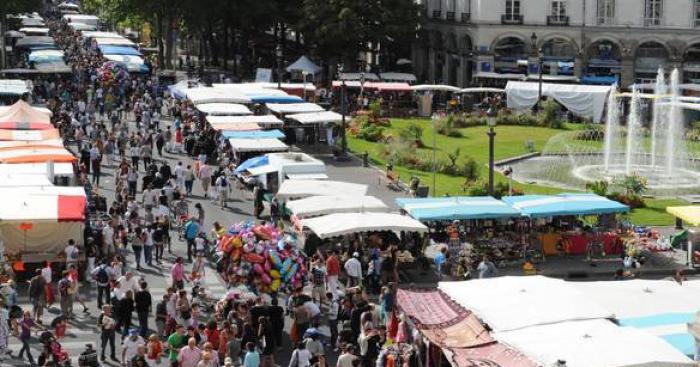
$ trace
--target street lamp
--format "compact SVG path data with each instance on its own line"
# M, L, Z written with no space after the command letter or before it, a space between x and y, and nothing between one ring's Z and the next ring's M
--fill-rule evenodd
M345 159L347 155L347 149L346 126L346 103L347 87L344 78L341 81L341 112L342 116L341 121L341 152L340 159Z
M436 182L436 134L437 136L436 130L436 126L440 117L437 113L433 113L431 117L432 127L433 142L432 151L432 190L433 197L437 197Z
M275 51L277 62L277 73L278 81L277 85L278 89L281 89L282 71L282 66L281 68L282 63L283 51L280 43L276 47Z
M497 112L495 107L492 104L486 112L488 126L489 128L487 132L487 135L489 139L489 170L488 193L490 196L494 196L494 139L496 135L495 129Z
M539 110L539 104L542 98L542 93L543 71L543 55L541 50L537 46L537 42L538 38L534 31L531 36L531 42L532 50L536 50L538 57L538 97L537 102L535 106L535 111Z

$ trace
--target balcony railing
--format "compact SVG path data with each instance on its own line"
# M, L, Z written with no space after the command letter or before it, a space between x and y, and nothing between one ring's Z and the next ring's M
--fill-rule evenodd
M463 12L462 14L461 12L461 22L464 23L470 23L471 21L471 13L467 13Z
M435 19L440 19L442 17L442 13L441 10L433 10L432 14L432 18Z
M662 25L661 18L645 18L644 21L644 26L649 27L653 27L660 26Z
M569 24L569 16L553 15L549 15L551 16L547 16L547 25L562 26L568 26Z
M597 24L600 25L614 25L615 21L614 22L614 17L608 17L600 16L598 17L597 18Z
M455 21L456 17L455 16L455 12L446 12L446 20L449 21Z
M520 14L503 14L501 17L501 23L505 25L522 25L523 23L523 16Z

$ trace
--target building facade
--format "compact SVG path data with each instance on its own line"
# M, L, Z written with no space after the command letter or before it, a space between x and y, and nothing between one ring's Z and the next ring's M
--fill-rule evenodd
M685 82L700 82L700 0L423 0L427 21L419 31L413 50L413 64L417 77L426 82L465 86L473 85L502 84L508 79L537 78L541 64L545 80L577 80L585 84L608 84L616 82L625 87L636 82L648 82L654 79L659 66L669 69L678 67Z

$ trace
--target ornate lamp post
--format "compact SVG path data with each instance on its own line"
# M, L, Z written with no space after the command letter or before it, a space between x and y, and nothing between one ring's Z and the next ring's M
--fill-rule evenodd
M497 110L492 104L487 111L487 116L488 128L487 135L489 139L489 171L488 190L488 194L493 197L494 194L494 146L496 133L495 131Z
M536 112L539 108L539 104L542 99L542 94L543 72L543 57L542 50L537 48L537 42L538 38L534 31L531 36L531 45L533 50L536 50L538 57L538 99L536 105L535 104Z

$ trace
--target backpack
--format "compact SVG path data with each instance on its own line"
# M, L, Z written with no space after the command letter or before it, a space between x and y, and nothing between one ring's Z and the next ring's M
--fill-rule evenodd
M65 279L61 279L58 284L59 288L60 295L62 296L66 296L69 294L70 282L70 281L64 278Z
M227 187L228 185L228 183L226 177L222 176L221 179L221 186L223 187Z
M69 255L70 259L75 260L79 259L78 258L78 252L77 248L74 248L70 253Z
M102 283L102 284L110 282L109 281L109 276L108 274L105 266L101 266L96 274L96 279L98 283Z

